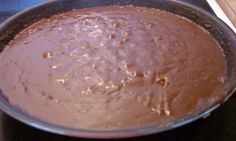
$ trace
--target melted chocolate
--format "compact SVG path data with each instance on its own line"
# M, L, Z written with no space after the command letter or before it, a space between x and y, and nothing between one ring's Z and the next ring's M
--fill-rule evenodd
M0 87L11 103L19 107L29 114L40 119L53 123L70 127L75 127L89 129L117 129L143 127L150 125L158 125L170 120L185 116L199 107L204 107L215 98L210 96L222 83L226 77L226 68L224 56L219 46L208 33L190 21L181 17L157 10L127 6L122 7L113 6L111 7L101 7L76 10L53 16L47 19L43 19L24 30L13 40L9 44L2 53L0 57Z

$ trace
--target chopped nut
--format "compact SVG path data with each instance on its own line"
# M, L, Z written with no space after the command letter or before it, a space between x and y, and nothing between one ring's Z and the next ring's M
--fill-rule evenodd
M112 26L116 28L119 27L120 24L117 22L113 22Z
M115 35L113 34L109 34L108 36L108 40L109 38L110 40L115 38Z
M45 52L43 55L43 57L48 59L52 58L53 54L53 52L49 51L51 52Z
M156 80L156 84L157 83L163 86L168 86L169 82L168 83L168 78L166 77L161 76Z

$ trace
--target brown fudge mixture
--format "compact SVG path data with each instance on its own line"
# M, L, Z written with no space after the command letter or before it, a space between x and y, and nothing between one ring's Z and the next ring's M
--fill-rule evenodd
M47 19L43 19L24 30L13 40L9 44L1 54L0 59L0 88L9 99L12 104L17 106L32 116L48 122L71 127L90 129L118 129L142 127L150 125L158 125L168 120L187 115L200 106L204 106L213 99L211 95L214 90L219 87L226 76L226 68L224 56L219 46L209 34L191 22L181 17L157 10L127 6L122 7L116 6L101 7L73 10L69 12L53 16Z

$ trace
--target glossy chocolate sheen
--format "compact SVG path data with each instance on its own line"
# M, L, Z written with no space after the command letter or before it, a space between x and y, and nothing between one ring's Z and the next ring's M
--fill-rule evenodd
M30 115L51 123L72 127L87 129L97 129L102 130L136 128L151 125L160 125L191 113L216 101L218 97L212 94L226 79L226 68L225 59L221 49L208 33L187 19L165 12L153 9L128 6L113 6L109 7L101 7L80 9L57 15L42 20L30 26L14 38L4 50L0 57L0 88L12 104L17 106Z

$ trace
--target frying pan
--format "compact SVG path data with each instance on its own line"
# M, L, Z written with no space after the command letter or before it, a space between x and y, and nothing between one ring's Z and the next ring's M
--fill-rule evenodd
M0 53L4 48L20 31L43 18L47 18L55 14L65 12L74 9L97 6L120 5L132 5L151 8L155 8L182 16L192 21L209 32L212 37L217 41L223 50L226 59L228 80L227 80L230 84L228 87L227 92L222 98L222 99L197 112L191 114L179 119L174 123L163 126L152 126L140 128L120 130L100 131L65 127L45 122L29 115L18 108L10 104L7 97L0 91L0 108L6 113L16 119L24 123L39 129L58 134L77 137L98 138L116 138L133 137L163 132L187 124L196 120L207 116L218 107L232 95L235 89L236 83L236 37L232 30L228 26L218 19L205 11L192 5L187 4L179 1L171 0L57 0L44 3L21 12L13 16L0 25Z

